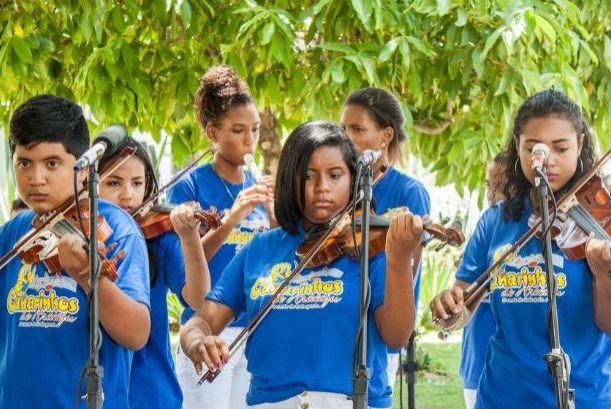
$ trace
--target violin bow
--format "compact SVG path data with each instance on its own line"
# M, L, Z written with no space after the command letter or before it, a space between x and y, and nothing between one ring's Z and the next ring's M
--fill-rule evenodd
M199 156L189 165L176 174L171 180L162 187L154 194L145 201L137 208L130 214L135 218L150 210L159 196L182 178L196 165L206 156L214 152L210 149L207 149Z
M505 263L508 257L516 255L524 246L529 241L534 237L543 220L539 220L504 253L470 285L464 291L464 300L465 305L470 305L480 298L483 294L494 276ZM598 172L611 156L611 148L594 164L592 168L581 177L575 184L557 203L557 208L565 214L568 210L578 204L576 197L576 193ZM443 324L454 322L458 314L454 314L444 320L439 318L438 322Z
M64 217L64 214L75 206L74 196L79 197L87 190L84 186L76 195L72 195L57 208L49 212L48 214L41 217L42 224L36 228L31 230L16 243L10 251L0 258L0 271L2 271L7 264L10 263L23 247L34 240L47 228L55 224ZM119 155L112 161L110 166L100 175L100 181L104 180L130 158L135 152L135 147L124 147Z

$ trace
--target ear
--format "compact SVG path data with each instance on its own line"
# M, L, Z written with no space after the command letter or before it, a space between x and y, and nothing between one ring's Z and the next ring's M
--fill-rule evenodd
M216 127L212 124L208 124L206 128L206 133L211 142L216 143L218 138L218 131Z
M391 142L394 138L394 131L392 127L387 127L383 129L383 140L385 147L389 147Z
M578 136L577 140L578 146L578 156L582 155L581 154L582 149L584 140L585 140L585 135L586 134L582 133Z

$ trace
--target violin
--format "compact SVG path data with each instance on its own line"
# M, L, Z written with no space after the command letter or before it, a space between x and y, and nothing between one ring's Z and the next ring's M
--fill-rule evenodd
M334 231L329 235L315 256L306 264L305 268L314 268L326 265L344 255L356 259L362 244L362 235L360 230L353 235L351 222L349 217L345 217L336 227ZM441 224L433 223L429 216L424 216L423 221L424 231L429 235L420 242L424 246L434 239L438 239L445 244L457 247L464 244L465 238L458 222L447 228ZM371 214L370 219L369 245L369 256L372 257L385 250L387 229L390 225L390 216L394 213L399 212L402 208L391 209L382 215ZM297 255L303 260L320 236L315 232L306 236L306 241L297 249ZM362 219L359 213L355 218L355 225L362 226Z
M156 204L142 217L140 212L135 218L139 225L144 235L145 239L150 239L158 236L168 231L173 231L173 226L170 219L170 214L175 206L167 204ZM200 235L205 234L207 230L220 228L222 224L220 216L216 208L212 207L206 211L201 209L199 203L191 202L186 203L191 204L194 208L195 217L201 222L200 229Z
M601 177L595 174L578 190L567 204L559 211L552 228L552 238L568 259L577 260L585 258L586 254L586 244L590 233L594 233L595 237L602 240L610 240L611 228L611 196ZM529 225L538 219L538 208L529 220ZM536 237L540 237L540 232Z
M59 239L66 234L74 234L80 237L85 241L89 234L89 218L88 203L87 199L82 199L79 204L84 232L79 229L80 222L75 207L64 214L64 218L55 223L45 232L39 236L27 247L18 252L19 257L27 264L33 264L42 261L49 273L56 274L63 270L59 260L58 249ZM98 249L101 260L101 274L114 282L119 276L116 268L117 262L125 256L125 251L120 251L111 259L106 259L106 254L116 247L116 242L105 248L104 242L111 236L113 231L103 216L99 214L97 224L97 231ZM44 216L39 215L31 222L36 229L44 222Z

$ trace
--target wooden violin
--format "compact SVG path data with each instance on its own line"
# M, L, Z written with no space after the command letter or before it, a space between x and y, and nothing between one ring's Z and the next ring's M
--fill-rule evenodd
M135 218L139 225L144 235L145 239L150 239L158 236L168 231L173 231L173 226L170 219L170 214L175 206L168 204L156 204L143 216L136 216ZM218 229L222 224L220 216L216 208L212 207L208 210L202 210L198 203L192 202L186 202L194 207L194 213L196 218L201 222L199 235L205 234L210 229Z
M313 268L326 265L344 255L354 259L357 255L362 243L361 231L357 230L353 236L351 221L348 217L340 222L313 258L307 263L306 268ZM425 216L423 220L424 231L429 235L423 238L421 244L426 246L432 239L437 239L446 244L458 247L464 243L465 237L458 224L454 224L447 228L441 224L433 223L429 217ZM391 215L401 210L401 208L388 210L384 215L370 215L369 256L372 257L385 250L387 229L390 225ZM302 259L312 248L318 237L315 233L306 237L306 241L298 248L297 255ZM355 225L360 227L362 223L360 212L355 218Z

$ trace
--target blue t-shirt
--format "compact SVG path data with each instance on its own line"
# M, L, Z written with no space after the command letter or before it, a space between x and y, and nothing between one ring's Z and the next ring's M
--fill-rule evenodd
M228 211L232 206L239 192L255 184L255 180L250 173L246 171L246 178L243 184L232 184L221 179L216 173L209 162L197 168L171 188L168 194L168 200L172 203L179 204L190 201L196 201L205 209L213 206L220 212ZM238 251L258 233L269 229L269 219L263 205L258 205L251 214L246 217L240 224L236 225L225 241L208 263L211 279L212 288L219 279L224 269ZM181 317L181 324L184 324L195 312L189 308L185 308ZM244 317L239 317L229 326L242 327L247 323Z
M395 167L391 166L383 177L373 188L373 194L375 209L377 214L382 214L391 209L402 207L406 207L415 215L422 216L430 214L430 197L423 184L399 171ZM414 299L416 311L418 309L422 262L420 262L414 280ZM398 353L399 350L389 348L389 352Z
M466 389L477 389L480 377L485 364L486 349L489 341L495 330L495 323L494 318L490 304L489 297L486 295L479 305L469 322L463 330L463 338L461 348L461 358L460 362L459 373L463 381L463 387Z
M476 409L532 408L555 408L554 386L543 356L550 352L547 324L548 307L545 270L538 239L529 241L517 255L506 262L502 274L495 276L490 285L490 300L496 329L488 345L485 365L478 387ZM570 358L572 364L570 387L576 389L576 407L580 409L611 408L611 338L599 330L594 321L592 275L585 259L573 261L566 258L553 242L553 260L558 292L557 302L561 345ZM533 210L526 199L526 211L518 221L504 221L502 203L494 205L483 214L469 242L462 262L456 274L457 279L471 283L506 250L528 230L528 218Z
M40 408L73 408L80 373L89 355L89 325L87 295L66 272L49 275L42 262L32 265L24 264L17 256L0 273L0 294L4 310L0 315L0 404L3 409ZM99 213L105 217L113 232L105 244L117 243L117 247L109 252L108 259L121 249L127 253L118 263L118 278L115 283L127 296L140 303L149 306L149 289L148 266L145 242L135 221L125 212L113 204L100 200ZM133 353L112 340L101 326L102 342L99 358L104 371L102 382L105 409L118 408L128 408L128 386ZM16 242L30 230L34 212L25 210L0 228L0 254L6 254ZM85 394L86 380L82 381L80 396ZM85 408L87 402L81 401L81 407Z
M185 268L179 238L174 232L168 232L147 241L148 250L152 255L156 277L151 285L151 327L150 336L145 346L134 353L130 383L130 409L157 408L171 408L180 409L182 405L182 393L175 372L170 343L167 297L168 289L175 293L182 302L186 305L181 293L185 283Z
M249 391L246 400L249 405L285 400L306 390L352 395L352 382L353 354L358 323L360 269L358 261L342 257L326 266L305 270L289 285L272 310L249 338L246 348L248 370L252 375ZM296 235L290 235L280 227L257 236L235 256L212 291L206 298L227 305L237 315L246 312L249 322L269 299L271 295L299 262L295 252L304 239L303 229ZM383 252L370 259L371 301L368 318L368 336L367 367L373 370L369 386L369 405L382 408L391 406L391 391L386 378L387 349L376 328L373 311L384 302L386 257Z

